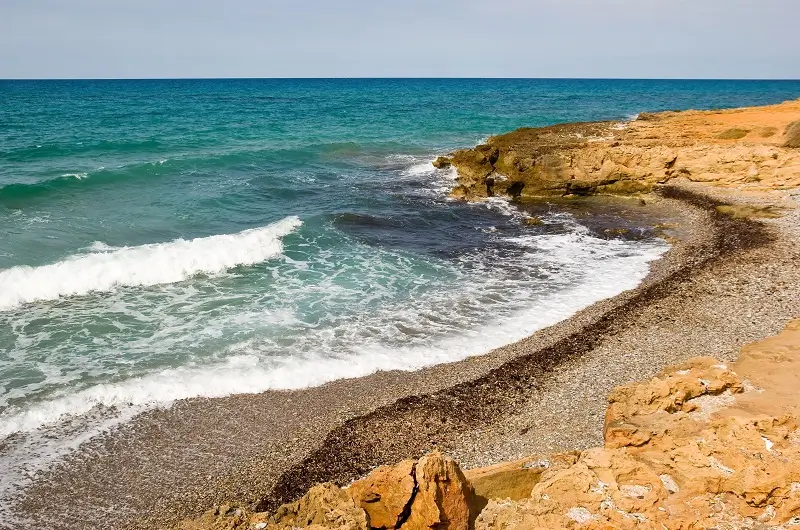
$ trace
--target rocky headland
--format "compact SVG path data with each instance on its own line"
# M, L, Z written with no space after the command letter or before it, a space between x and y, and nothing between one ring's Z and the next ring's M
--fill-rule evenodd
M433 164L439 168L454 166L458 172L457 185L452 192L453 197L474 200L489 196L504 196L516 198L595 194L599 193L618 194L646 193L677 178L724 187L752 190L792 189L800 185L800 153L796 148L800 143L800 100L778 105L719 111L700 111L645 113L632 122L573 123L539 128L524 128L491 138L484 144L439 158Z

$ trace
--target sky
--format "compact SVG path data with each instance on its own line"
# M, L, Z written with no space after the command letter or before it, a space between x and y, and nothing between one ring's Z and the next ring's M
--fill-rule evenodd
M0 78L326 77L567 77L656 78L800 78L799 0L403 0L0 0Z

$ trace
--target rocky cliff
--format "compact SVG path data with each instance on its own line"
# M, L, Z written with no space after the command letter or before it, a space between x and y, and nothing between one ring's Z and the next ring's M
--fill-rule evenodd
M711 358L698 358L668 369L651 380L617 388L609 396L605 425L605 446L581 452L535 455L523 460L464 472L452 459L437 453L379 468L344 489L329 483L316 486L298 501L283 506L274 513L253 513L223 504L198 519L182 523L183 530L326 528L356 530L399 528L409 530L423 529L654 528L800 528L800 320L790 323L780 335L744 347L735 365L727 366Z
M719 111L696 111L643 114L633 122L576 123L539 128L525 128L490 138L487 143L438 158L433 164L438 168L456 167L458 184L452 191L452 197L474 200L489 196L528 197L580 195L599 193L620 194L640 193L679 177L720 186L758 190L797 187L800 182L800 100L778 105Z

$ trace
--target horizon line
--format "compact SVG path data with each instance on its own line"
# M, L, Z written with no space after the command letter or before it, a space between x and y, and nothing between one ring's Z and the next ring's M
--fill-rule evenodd
M254 77L245 76L223 77L202 76L194 77L189 76L185 77L34 77L26 78L0 77L0 81L185 81L218 80L559 80L590 81L594 80L613 81L777 81L798 82L800 78L755 78L743 77L739 78L671 77L518 77L514 76L508 77L501 76L475 77L460 76L450 77L418 76L358 76L346 77L342 76L330 77L298 76Z

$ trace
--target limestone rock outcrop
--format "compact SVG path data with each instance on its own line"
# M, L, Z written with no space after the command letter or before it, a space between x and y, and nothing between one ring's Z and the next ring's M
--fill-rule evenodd
M650 442L655 438L661 440L668 436L684 435L697 427L697 422L694 418L705 417L716 409L732 402L734 394L742 393L744 387L742 378L712 358L698 358L671 369L667 372L647 382L618 387L611 392L606 413L604 434L607 447L639 447Z
M452 191L452 197L474 200L489 196L528 197L582 195L598 193L624 194L645 192L676 177L728 187L741 187L758 190L800 186L800 155L795 148L800 145L800 100L771 106L719 111L696 111L643 114L633 122L576 123L538 128L525 128L490 138L486 143L471 149L459 150L447 157L439 157L433 164L438 168L454 166L458 171L457 185Z
M249 529L286 530L295 528L357 530L380 529L424 530L645 529L685 529L800 528L800 320L790 323L781 334L744 347L737 362L729 367L711 358L697 358L669 368L647 381L616 388L610 395L605 421L605 445L585 451L540 455L463 473L454 460L435 451L417 461L405 460L394 466L383 466L344 489L328 483L313 487L301 500L280 507L275 514L251 514L242 509L224 505L180 526L185 530Z
M605 446L583 452L573 466L544 472L526 500L492 499L476 520L476 530L559 528L661 528L674 529L707 528L763 528L800 526L800 392L800 321L795 321L781 335L744 347L736 365L729 367L709 358L698 358L668 369L653 379L613 390L606 415Z
M316 530L382 530L391 529L414 530L469 530L477 515L473 489L456 462L448 456L433 452L416 461L405 460L394 466L382 466L374 470L366 477L343 489L329 482L312 487L300 500L279 507L274 514L251 513L244 509L223 505L206 513L199 519L186 521L179 527L183 530L254 529L259 530L290 530L301 528Z
M435 168L439 169L443 169L447 168L451 166L451 162L447 157L441 156L435 159L433 163L432 163Z

